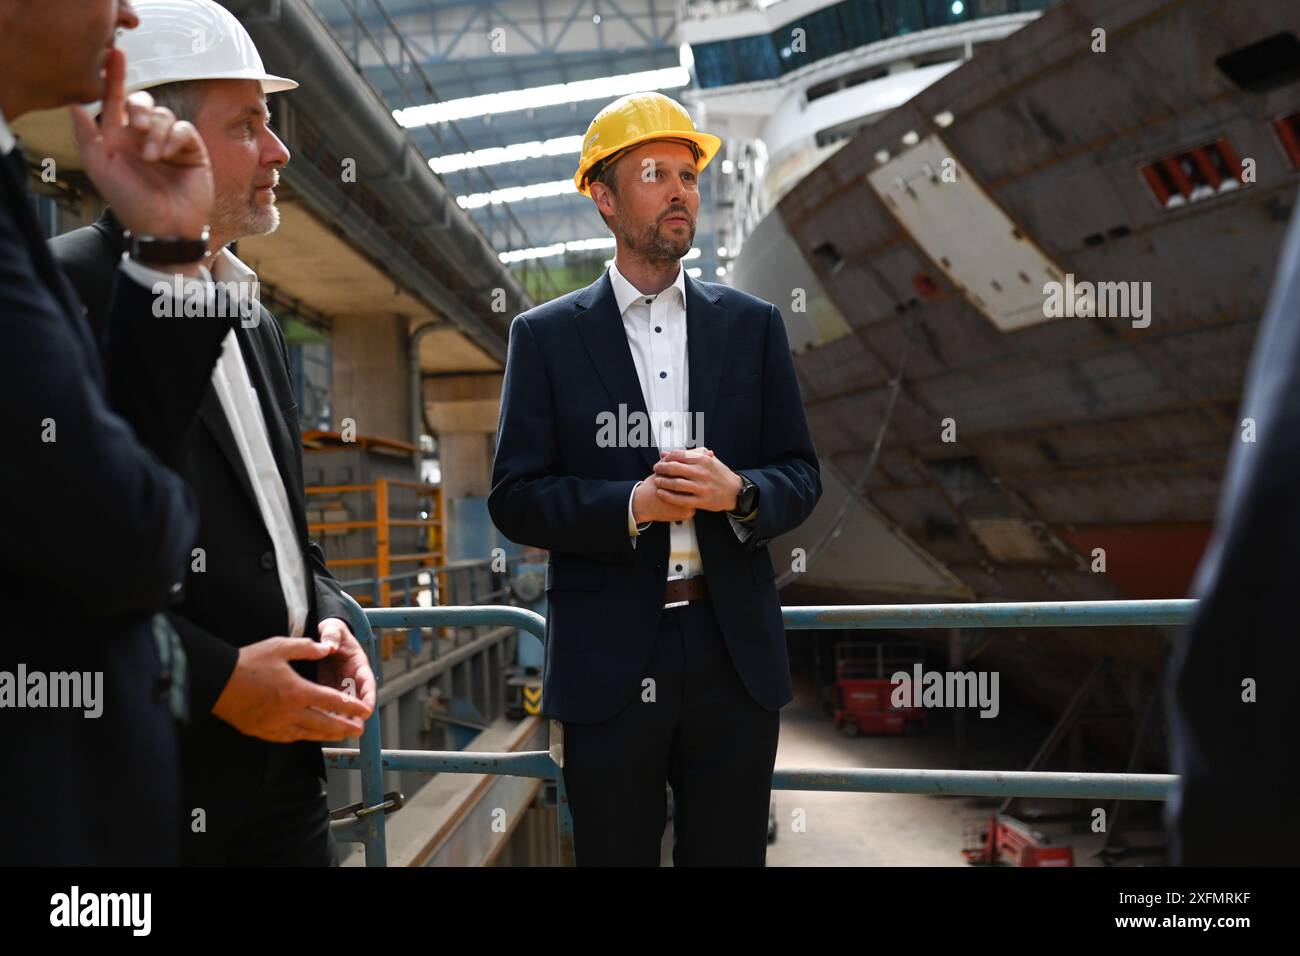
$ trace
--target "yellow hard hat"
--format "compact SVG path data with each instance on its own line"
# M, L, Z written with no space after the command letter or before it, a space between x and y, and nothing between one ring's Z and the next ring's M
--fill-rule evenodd
M573 180L580 194L590 197L588 182L595 167L626 149L651 140L672 139L685 141L696 149L699 169L703 169L723 144L719 137L697 131L688 113L682 105L659 92L643 92L626 95L603 108L593 119L584 136L580 163Z

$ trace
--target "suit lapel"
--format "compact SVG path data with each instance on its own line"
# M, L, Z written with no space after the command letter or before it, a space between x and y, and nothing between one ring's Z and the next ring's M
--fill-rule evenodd
M215 385L209 387L200 406L199 417L209 430L255 510L260 514L260 507L246 466L241 456L232 430L224 408L221 403Z
M648 417L648 411L608 272L585 290L574 300L580 310L576 317L577 327L585 346L613 404L611 410L616 413L620 405L627 407L629 420L635 410ZM659 460L658 448L641 445L639 450L648 467L652 468Z
M265 350L256 329L249 329L238 323L233 331L251 383L256 391L273 457L286 488L291 487L301 479L292 466L295 460L281 409L277 407ZM213 386L208 392L200 410L200 416L225 455L254 507L260 512L260 505L224 409ZM290 508L299 531L305 533L305 516L296 497L290 494ZM263 308L262 323L272 320Z
M302 486L302 477L297 468L296 443L299 436L290 433L278 400L278 393L274 386L273 367L267 363L279 360L271 358L270 351L274 346L268 341L273 337L266 333L273 318L261 305L260 324L255 328L247 329L240 323L236 330L251 382L256 391L267 430L270 447L281 479L287 490ZM299 538L306 536L306 518L301 497L290 492L287 496Z

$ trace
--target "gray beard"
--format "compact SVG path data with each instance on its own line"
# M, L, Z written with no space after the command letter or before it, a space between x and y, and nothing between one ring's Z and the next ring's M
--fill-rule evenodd
M229 236L226 240L227 244L249 236L270 234L278 228L280 221L280 212L278 206L274 205L258 208L256 197L250 201L238 202L218 201L214 207L214 222L222 224L226 229L213 229L216 234Z

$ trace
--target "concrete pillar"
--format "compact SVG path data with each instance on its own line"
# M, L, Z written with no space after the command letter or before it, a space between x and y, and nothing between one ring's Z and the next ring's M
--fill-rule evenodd
M332 325L332 419L336 430L347 417L356 421L356 436L379 437L414 443L415 437L410 434L410 401L408 377L409 322L405 318L393 316L344 316L335 316Z
M428 375L422 384L427 419L437 441L444 505L450 521L448 553L454 555L462 553L455 538L457 526L449 517L456 513L455 502L467 497L487 497L489 490L503 375L499 373Z

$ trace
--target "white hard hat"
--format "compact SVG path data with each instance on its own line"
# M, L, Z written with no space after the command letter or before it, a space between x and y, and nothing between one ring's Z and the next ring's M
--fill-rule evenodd
M299 86L296 81L267 73L259 53L246 29L230 11L213 0L133 0L132 5L139 18L139 26L132 30L117 30L116 44L126 55L125 87L127 94L174 82L213 79L243 79L260 81L264 94L291 90ZM88 108L96 115L102 104L96 103Z

